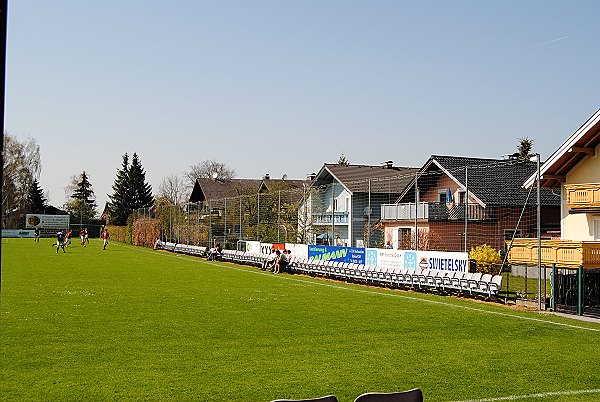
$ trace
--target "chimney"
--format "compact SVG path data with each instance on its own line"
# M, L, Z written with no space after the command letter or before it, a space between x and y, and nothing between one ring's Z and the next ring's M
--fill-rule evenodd
M389 169L393 168L393 161L389 160L389 161L384 162L384 167L385 169Z
M314 173L312 173L307 176L307 180L313 181L316 177L316 173L312 172Z
M269 180L270 178L270 177L269 173L266 173L263 178L265 180Z

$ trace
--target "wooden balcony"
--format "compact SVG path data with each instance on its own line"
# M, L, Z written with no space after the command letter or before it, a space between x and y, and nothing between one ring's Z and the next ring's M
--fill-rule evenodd
M548 240L541 240L541 264L548 267L555 263L560 267L577 267L581 265L584 268L600 268L600 242L588 241ZM538 246L537 239L515 239L509 254L509 262L513 264L520 264L533 266L537 265L538 253Z
M600 183L588 183L584 184L577 184L565 185L567 204L570 211L575 213L580 212L585 212L600 211Z

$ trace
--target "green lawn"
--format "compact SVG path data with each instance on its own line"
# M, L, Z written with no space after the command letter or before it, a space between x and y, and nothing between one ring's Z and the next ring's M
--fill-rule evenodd
M113 243L103 252L100 240L93 239L86 249L75 243L65 253L56 254L49 238L36 245L31 239L2 239L2 294L0 322L0 400L125 400L269 401L276 398L300 398L334 394L343 402L369 391L394 391L420 387L427 401L448 401L517 396L544 393L547 397L518 400L569 401L595 401L600 399L600 325L448 297L359 286L284 274L274 275L254 269ZM573 395L551 395L570 391L589 391Z

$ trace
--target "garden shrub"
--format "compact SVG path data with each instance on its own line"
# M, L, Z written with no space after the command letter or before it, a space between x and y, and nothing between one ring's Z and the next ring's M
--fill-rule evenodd
M498 267L502 262L499 251L486 244L473 247L469 253L469 259L476 261L477 271L483 273L494 274Z

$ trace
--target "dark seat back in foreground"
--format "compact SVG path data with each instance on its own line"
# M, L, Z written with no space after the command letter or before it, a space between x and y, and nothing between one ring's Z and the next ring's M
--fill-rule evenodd
M355 399L355 402L422 402L423 400L422 391L417 388L411 390L402 392L386 393L366 393L359 396Z

